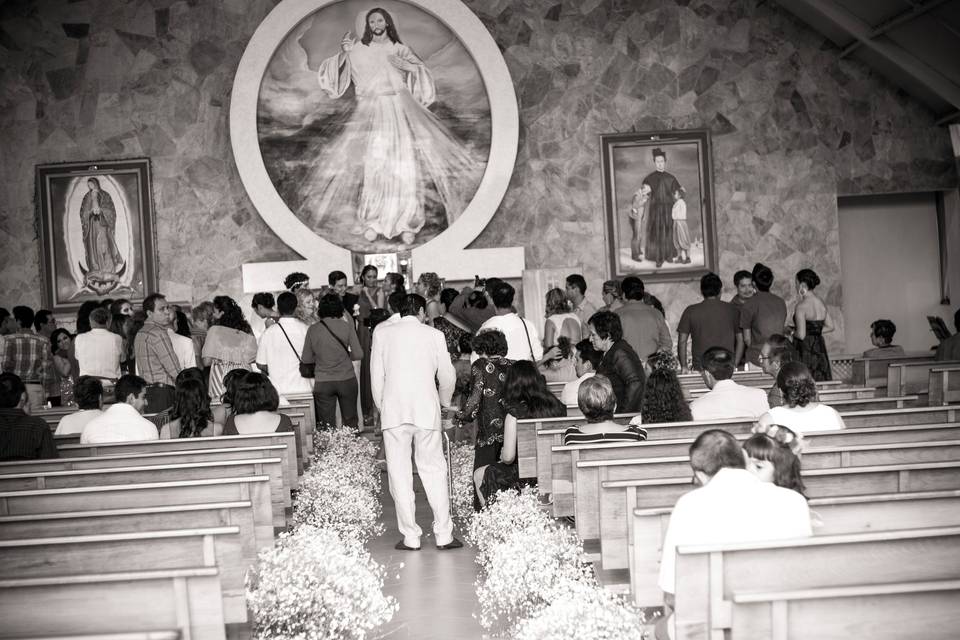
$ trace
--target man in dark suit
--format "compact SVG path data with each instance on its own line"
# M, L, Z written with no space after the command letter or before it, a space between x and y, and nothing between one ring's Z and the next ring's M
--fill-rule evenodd
M359 303L359 296L348 291L348 282L346 274L338 270L334 270L328 276L328 283L332 292L341 298L345 311L352 317L356 318L355 308Z
M617 399L617 413L639 412L644 391L645 377L642 363L633 348L623 338L623 331L620 318L616 313L608 311L599 311L589 318L589 339L593 347L604 354L596 371L597 375L603 375L610 379Z

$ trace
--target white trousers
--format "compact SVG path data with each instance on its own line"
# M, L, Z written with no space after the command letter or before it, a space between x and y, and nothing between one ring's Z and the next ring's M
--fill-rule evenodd
M383 441L386 458L390 492L395 504L399 529L407 546L419 548L422 531L415 521L415 498L411 459L412 448L418 472L434 517L433 529L438 547L450 543L453 538L453 524L451 520L447 479L447 466L443 451L441 431L422 429L410 424L405 424L398 427L383 430Z

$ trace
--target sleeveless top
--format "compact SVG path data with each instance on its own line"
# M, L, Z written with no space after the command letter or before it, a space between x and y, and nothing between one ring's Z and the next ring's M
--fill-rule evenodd
M563 323L568 319L574 320L582 334L581 320L575 313L566 313L554 314L546 318L546 322L553 324L555 331L555 336L558 337L562 334ZM572 342L576 342L576 340L572 340Z
M246 435L239 432L234 421L236 416L230 415L226 420L222 434L225 436ZM293 424L287 415L283 414L279 414L280 418L278 426L272 433L290 432L294 431ZM260 433L271 433L269 430Z

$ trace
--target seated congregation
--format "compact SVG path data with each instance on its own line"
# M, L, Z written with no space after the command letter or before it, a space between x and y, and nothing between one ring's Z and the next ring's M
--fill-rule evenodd
M255 294L252 307L265 329L255 333L236 300L224 295L182 310L155 292L137 307L124 299L82 305L72 334L49 313L22 306L0 311L0 509L0 544L31 538L37 555L22 553L0 580L0 588L11 594L32 576L54 591L56 576L69 575L104 594L112 580L94 562L117 550L121 539L146 550L142 562L123 560L116 569L137 585L133 592L163 599L183 578L198 596L223 603L219 616L158 617L160 628L189 625L195 637L222 638L225 623L247 623L242 574L288 522L288 508L313 452L316 433L342 424L379 442L405 552L422 548L414 511L411 453L432 510L438 550L461 549L453 530L443 439L471 442L473 510L482 512L504 492L536 485L542 508L577 534L600 582L653 614L657 637L789 637L794 627L829 628L841 601L854 621L869 601L888 609L916 605L934 617L960 589L957 558L960 452L955 401L960 363L941 359L949 345L920 358L892 344L896 327L887 319L871 324L872 349L853 361L854 374L839 376L823 338L834 326L816 291L820 278L809 268L796 273L797 306L789 314L786 301L770 291L774 273L761 264L735 275L736 297L721 301L722 280L711 272L699 282L703 300L686 308L672 334L660 303L637 276L603 283L603 308L586 299L587 281L577 273L546 294L543 320L522 317L513 285L495 277L461 289L445 288L438 274L422 273L409 293L402 275L365 267L355 288L339 270L328 275L328 286L313 291L305 274L290 274L281 292ZM147 553L166 553L169 536L200 550L191 570L150 566ZM49 574L16 573L65 541L84 549L76 563L63 561ZM874 560L887 552L899 560L883 571Z

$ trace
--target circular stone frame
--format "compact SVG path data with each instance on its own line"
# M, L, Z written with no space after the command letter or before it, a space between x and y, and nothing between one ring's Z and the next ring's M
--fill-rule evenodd
M351 251L325 240L300 220L281 198L269 177L260 151L256 116L262 79L276 48L298 24L312 13L343 0L284 0L272 10L254 32L241 58L235 77L231 96L230 117L231 146L239 175L251 201L262 218L284 243L308 260L349 266ZM500 205L512 175L518 146L519 116L515 91L506 63L494 40L480 20L462 3L456 0L401 0L428 13L446 25L459 39L476 63L484 83L491 109L491 143L486 169L474 197L456 221L445 230L414 250L436 243L447 251L465 249L486 226Z

